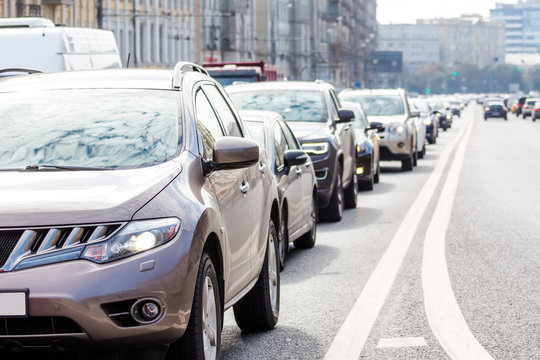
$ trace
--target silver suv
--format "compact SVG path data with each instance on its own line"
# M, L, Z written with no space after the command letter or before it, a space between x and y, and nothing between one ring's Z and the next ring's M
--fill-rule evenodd
M380 138L380 160L397 160L401 161L401 167L403 171L411 171L416 164L418 155L417 140L417 134L415 122L415 117L419 117L420 113L417 111L412 111L409 106L406 92L402 89L357 90L346 89L339 94L339 98L344 101L352 101L360 103L368 116L371 127L377 127Z
M234 107L219 84L197 65L180 62L174 70L116 70L71 72L10 78L0 81L0 290L0 351L16 351L35 348L109 349L126 353L128 358L170 354L168 358L213 359L219 358L223 311L232 306L239 327L246 331L271 329L276 324L279 313L279 258L277 254L279 203L273 174L262 171L268 162L256 142L246 136L247 132Z

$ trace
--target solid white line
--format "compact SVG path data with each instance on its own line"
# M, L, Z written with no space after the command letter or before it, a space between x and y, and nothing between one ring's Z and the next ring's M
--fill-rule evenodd
M435 336L450 358L455 359L469 359L480 360L492 358L473 335L466 323L453 292L448 272L445 250L446 233L451 217L454 202L468 142L472 132L472 121L469 121L469 125L464 139L457 151L451 166L447 180L444 186L431 221L427 230L424 245L422 276L425 308L429 324Z
M390 291L414 236L417 228L443 174L451 154L468 126L462 126L458 134L448 146L444 149L431 174L404 218L384 254L366 284L331 345L324 359L329 360L358 360L367 339L382 307Z
M378 343L377 348L392 348L413 347L420 347L427 346L427 344L424 337L403 337L399 338L381 338Z

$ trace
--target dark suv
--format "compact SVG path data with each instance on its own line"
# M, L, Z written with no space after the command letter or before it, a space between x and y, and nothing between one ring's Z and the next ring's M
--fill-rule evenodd
M318 186L317 191L319 210L319 215L323 220L334 221L341 220L344 208L356 208L357 186L354 133L352 127L352 122L354 115L352 111L342 109L333 85L320 81L311 82L295 81L291 82L283 81L233 85L226 88L237 108L251 110L268 110L278 112L287 123L301 144L303 149L310 155L314 166Z
M276 185L271 173L262 171L268 164L256 142L248 136L236 110L219 84L207 75L205 70L194 64L178 63L174 70L115 70L72 72L16 77L0 81L0 282L0 352L30 349L122 350L130 358L169 354L169 359L215 359L219 358L223 311L232 306L238 325L244 330L264 330L273 328L279 316L279 260L277 248L280 211Z

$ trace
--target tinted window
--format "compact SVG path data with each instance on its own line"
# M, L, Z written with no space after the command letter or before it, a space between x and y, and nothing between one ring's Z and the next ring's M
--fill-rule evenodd
M343 95L343 100L359 102L368 116L382 116L403 115L405 112L402 101L400 96L388 96L366 95Z
M262 91L256 91L232 93L229 95L238 109L277 111L285 121L327 122L327 116L322 93L318 91L302 91L292 90L271 91L266 90Z
M208 98L211 99L213 105L223 125L224 125L226 134L230 136L236 136L243 137L242 133L239 127L235 116L228 104L219 90L215 86L211 85L204 85L203 87L204 91L208 94Z
M212 160L213 149L215 141L218 137L224 136L224 134L218 119L210 103L202 91L197 91L195 102L196 106L197 127L203 143L204 158L208 160Z
M144 90L92 89L72 90L47 90L4 93L0 94L0 168L9 169L19 169L31 164L120 168L147 166L163 162L176 155L181 141L181 128L178 105L178 94L172 91Z
M296 139L289 128L284 122L280 121L276 121L280 126L286 139L288 146L289 149L300 149L300 147Z

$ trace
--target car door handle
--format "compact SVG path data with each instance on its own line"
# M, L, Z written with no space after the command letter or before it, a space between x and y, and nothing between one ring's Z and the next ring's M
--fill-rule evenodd
M299 177L301 175L303 171L301 170L303 169L298 168L296 169L296 173Z
M242 193L246 193L249 189L249 183L247 181L243 180L240 186L240 190Z
M265 164L261 162L259 166L259 169L262 174L264 174L266 171L266 166Z

